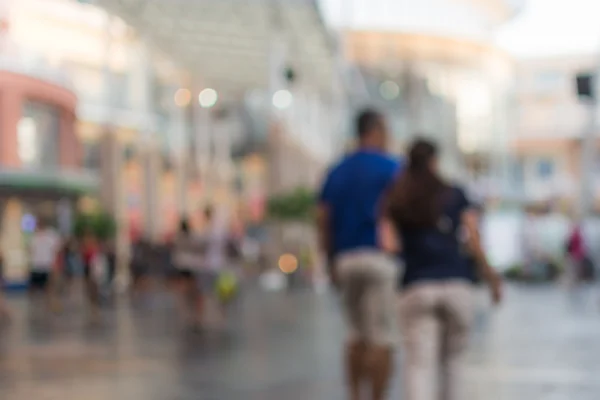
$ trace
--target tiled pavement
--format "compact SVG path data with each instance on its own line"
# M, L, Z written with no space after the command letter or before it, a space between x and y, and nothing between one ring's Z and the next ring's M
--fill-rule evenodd
M95 327L88 325L81 309L70 305L62 315L48 319L30 317L25 297L10 299L16 315L12 326L0 328L0 400L254 400L344 400L340 367L343 327L335 297L306 292L290 294L269 294L251 289L232 313L228 331L223 336L215 333L193 334L181 329L175 314L173 300L168 294L155 294L146 307L134 308L125 304L106 312L103 325ZM596 300L584 302L583 308L572 307L558 289L544 288L510 288L504 307L480 316L469 357L470 400L600 400L600 311ZM390 399L400 399L397 381Z

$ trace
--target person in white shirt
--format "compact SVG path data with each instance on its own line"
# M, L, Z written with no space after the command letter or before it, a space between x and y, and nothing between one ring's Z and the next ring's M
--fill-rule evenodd
M226 209L220 207L215 214L212 208L205 209L205 219L207 224L203 235L206 245L206 269L215 272L221 271L227 261L227 247L229 239L229 217Z
M214 322L217 326L224 327L226 318L226 309L221 301L219 297L219 289L221 277L225 271L229 269L228 265L231 261L230 247L233 245L231 235L229 210L223 206L219 206L214 209L211 207L207 207L204 212L205 222L205 228L201 236L204 244L204 258L202 270L198 272L196 276L197 284L204 296L204 301L206 308L212 311Z
M45 292L50 298L50 281L56 266L58 254L61 246L62 241L58 232L44 221L41 218L36 229L30 240L29 250L30 252L30 271L29 288L32 293L41 292ZM54 304L50 302L47 304Z
M215 310L219 314L220 309L211 303L215 303L214 294L219 275L227 262L227 247L229 235L228 215L226 211L219 209L215 216L211 207L207 207L204 212L205 228L201 234L197 235L192 233L187 219L181 222L180 233L176 240L173 258L173 262L183 280L181 309L193 327L198 327L204 324L205 311L207 307ZM222 319L223 315L216 315L218 319Z
M178 272L179 278L180 306L181 312L188 325L196 325L199 321L203 306L201 294L195 284L195 279L196 271L202 262L202 252L203 248L191 230L190 224L187 219L181 219L179 232L175 240L172 257L172 263Z

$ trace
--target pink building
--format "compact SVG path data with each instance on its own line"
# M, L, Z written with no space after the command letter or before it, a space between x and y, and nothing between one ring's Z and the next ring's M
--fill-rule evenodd
M80 148L74 129L77 99L73 92L65 88L38 78L0 69L0 165L4 168L21 170L69 169L78 169L80 161ZM30 146L53 143L57 145L53 147L35 148L26 149ZM52 151L43 158L41 150Z
M19 58L0 55L0 246L4 259L5 278L8 283L18 285L24 282L28 268L27 245L28 235L41 217L56 225L63 234L68 235L71 230L76 200L85 193L94 191L96 182L81 171L81 154L79 141L75 131L75 114L77 99L75 95L53 70L39 63L25 65Z

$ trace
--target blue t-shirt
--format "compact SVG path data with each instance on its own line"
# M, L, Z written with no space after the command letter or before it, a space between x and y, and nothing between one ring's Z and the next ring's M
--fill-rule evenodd
M414 228L398 227L401 234L405 271L402 282L404 287L417 282L462 279L470 282L473 278L473 266L469 261L463 245L460 239L460 229L462 215L471 205L462 189L455 187L450 190L444 205L443 213L436 227L428 228Z
M329 206L330 226L332 237L333 256L346 251L362 248L378 248L377 233L378 207L380 197L395 177L401 164L381 152L361 150L346 156L338 165L334 166L327 176L320 195L319 200Z

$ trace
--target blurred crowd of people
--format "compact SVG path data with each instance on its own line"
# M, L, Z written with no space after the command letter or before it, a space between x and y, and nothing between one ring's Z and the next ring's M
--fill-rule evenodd
M488 286L492 303L498 305L503 298L503 283L500 275L490 264L482 247L480 236L481 205L471 200L462 186L445 179L438 161L440 154L436 143L424 137L414 138L405 160L394 159L387 151L388 133L385 118L374 110L364 110L355 121L359 149L344 156L328 173L317 200L317 228L321 250L326 254L330 281L340 290L349 327L345 364L350 400L383 400L393 376L394 350L399 343L404 351L403 372L404 400L457 400L465 398L463 382L464 358L475 315L474 283ZM187 218L181 220L178 232L169 243L158 245L144 238L132 241L128 264L129 290L134 301L141 299L152 285L155 272L174 283L182 320L193 329L203 328L211 313L218 326L225 322L228 304L238 293L244 235L234 231L228 210L208 207L203 210L204 229L195 232ZM101 239L90 229L77 238L63 238L49 222L41 218L28 242L29 277L28 284L33 310L47 315L61 311L63 302L72 292L77 282L82 282L91 320L99 321L103 304L109 304L116 298L115 281L120 272L115 239ZM583 278L585 264L589 258L581 225L576 222L565 244L567 280L574 286ZM10 311L0 291L0 320L10 320ZM531 255L526 264L535 265L536 259ZM3 263L0 254L0 284Z
M29 269L28 280L28 288L32 303L32 309L37 313L54 313L60 311L62 295L70 293L77 277L82 276L84 280L84 287L92 315L97 315L102 291L110 286L114 279L116 268L116 257L114 244L110 241L102 241L90 231L86 231L81 239L63 238L55 227L43 218L39 218L35 229L28 241L27 256ZM7 319L10 315L4 301L0 300L3 305L3 314Z
M132 242L127 271L122 274L128 278L128 290L134 301L143 298L156 280L174 282L173 286L181 297L181 312L187 323L195 327L202 325L206 302L214 302L214 308L220 311L225 310L223 306L237 294L242 242L242 237L231 227L227 212L220 210L216 213L209 207L204 210L205 228L195 232L186 218L181 221L178 234L168 243L156 244L143 237ZM91 320L96 322L100 320L102 306L114 302L117 291L116 277L119 273L116 240L99 238L92 230L86 230L80 238L62 237L56 228L41 217L28 240L27 256L29 269L27 286L34 315L49 315L62 311L63 302L72 300L73 288L82 286ZM10 310L0 290L0 321L10 321ZM0 289L3 286L3 261L0 256Z

